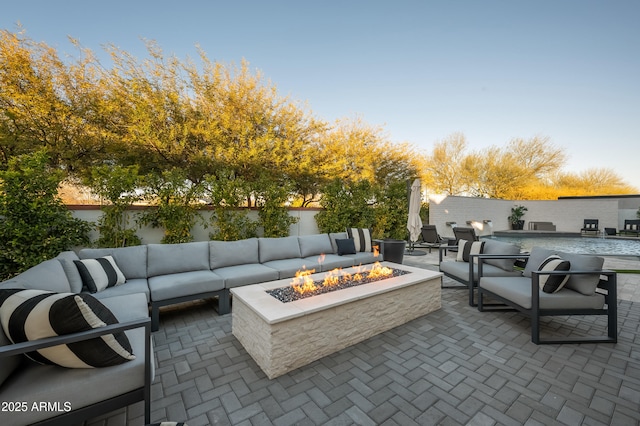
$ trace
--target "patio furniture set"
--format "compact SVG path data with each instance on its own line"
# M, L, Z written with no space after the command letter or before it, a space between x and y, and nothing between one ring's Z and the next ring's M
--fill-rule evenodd
M478 241L460 239L456 244L457 254L455 259L444 259L444 250L453 248L448 246L440 247L439 270L463 285L454 286L469 291L469 305L477 307L479 311L500 310L516 310L530 317L532 342L537 344L552 343L617 343L617 272L603 269L604 259L598 256L567 253L535 247L528 253L520 253L520 248L516 245L494 240ZM582 335L578 332L575 336L556 338L541 338L540 322L544 316L598 315L607 317L607 334L603 336Z
M63 252L57 257L43 262L0 285L0 401L8 404L0 413L0 424L38 424L65 425L78 423L143 400L145 423L150 423L150 386L154 379L152 330L158 330L160 307L187 301L217 297L219 314L230 312L230 288L293 277L302 268L324 271L382 260L380 255L373 253L369 231L356 232L356 238L349 238L347 233L324 234L278 238L254 238L231 242L215 241L178 244L151 244L125 248L84 249L76 252Z

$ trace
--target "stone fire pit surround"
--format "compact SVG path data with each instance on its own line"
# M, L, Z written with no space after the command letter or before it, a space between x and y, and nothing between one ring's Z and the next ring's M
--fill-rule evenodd
M287 279L237 288L233 288L232 332L270 379L274 378L385 331L427 314L441 307L440 287L442 278L442 273L382 261L383 266L400 269L411 273L375 282L347 288L287 303L282 302L268 294L268 290L288 285L292 280ZM322 279L325 273L313 274L313 279ZM356 268L346 268L345 272L355 272Z

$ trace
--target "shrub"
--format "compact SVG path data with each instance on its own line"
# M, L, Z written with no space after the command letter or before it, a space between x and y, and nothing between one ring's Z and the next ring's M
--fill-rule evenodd
M88 223L72 217L71 213L63 204L58 195L58 188L64 177L63 171L49 168L46 154L42 151L14 158L10 160L6 171L0 171L0 280L6 279L75 246L89 244L88 234L90 227Z
M316 216L317 225L321 232L344 232L347 227L358 227L371 228L374 222L375 217L375 213L372 206L375 195L373 187L369 181L363 180L349 184L344 182L340 179L336 179L325 186L322 191L322 198L320 203L324 210L319 212Z

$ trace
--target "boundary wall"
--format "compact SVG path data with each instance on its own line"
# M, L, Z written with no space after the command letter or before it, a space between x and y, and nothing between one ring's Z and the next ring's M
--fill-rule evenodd
M436 195L430 195L429 200L429 223L436 225L439 233L444 237L453 237L452 223L462 227L474 226L478 235L490 235L495 231L509 230L511 227L507 219L514 205L524 205L528 210L523 217L525 221L524 229L527 230L529 222L552 222L558 231L579 233L584 223L584 219L599 219L599 229L607 227L621 229L625 219L637 219L636 213L640 207L640 196L565 197L554 200L503 200L471 197Z
M315 221L315 215L322 209L314 208L289 208L289 215L298 218L298 222L290 225L290 236L318 234L320 232ZM137 228L135 217L147 207L134 206L131 210L128 211L129 227L137 229L136 234L141 238L143 244L147 244L160 243L164 233L163 229L146 226L141 228ZM96 223L102 214L99 205L68 205L68 207L74 217L90 222ZM192 230L194 241L209 241L209 233L214 231L211 227L205 228L202 221L198 221ZM205 222L209 223L212 214L211 210L203 209L198 212L203 216ZM249 217L253 220L258 220L258 212L254 209L249 209ZM99 234L94 227L90 233L90 239L93 241L99 238ZM258 233L262 232L259 228Z

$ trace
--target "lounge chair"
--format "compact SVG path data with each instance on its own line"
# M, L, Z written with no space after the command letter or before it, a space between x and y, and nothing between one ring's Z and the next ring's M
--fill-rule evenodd
M462 239L468 241L478 241L479 239L475 232L475 229L471 227L454 227L453 230L455 238L455 245L457 245L459 240Z
M447 240L443 239L438 233L435 225L422 225L420 237L418 241L412 244L412 248L420 247L421 248L428 248L430 254L432 248L438 248L442 245L447 243Z
M590 232L599 233L599 220L597 219L584 219L584 223L582 229L581 227L581 232L584 233Z
M640 218L639 220L635 220L631 219L633 220L625 220L623 228L619 230L619 234L625 234L625 235L629 234L637 236L640 236Z

